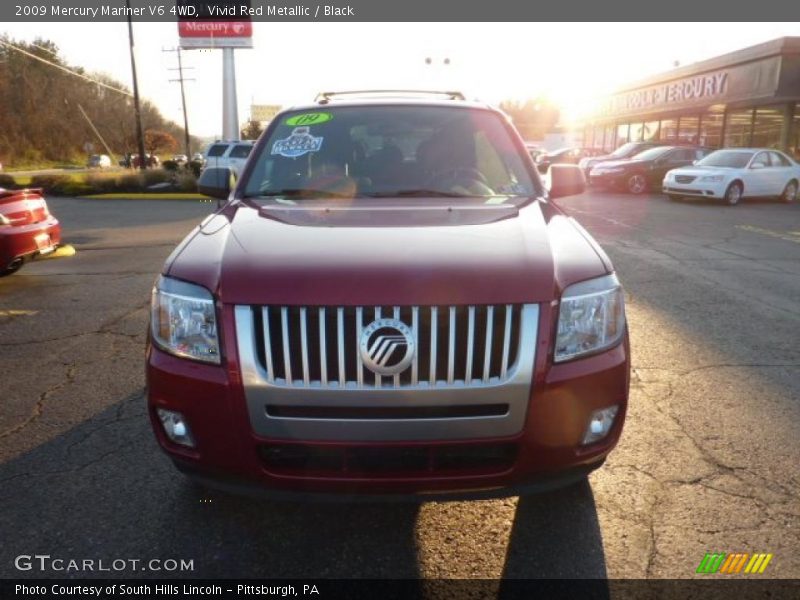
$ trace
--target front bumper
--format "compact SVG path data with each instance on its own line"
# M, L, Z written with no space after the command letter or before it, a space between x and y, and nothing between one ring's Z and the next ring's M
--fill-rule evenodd
M673 180L664 180L662 186L663 193L670 195L690 196L720 199L724 198L728 183L724 181L718 182L714 182L700 181L697 179L689 183L679 183Z
M625 173L623 172L616 172L612 173L608 172L603 172L597 173L593 171L589 173L588 181L590 186L601 188L614 188L619 186L624 183Z
M51 251L61 243L61 227L56 218L51 215L44 221L34 224L16 227L8 226L0 227L0 269L20 258L32 258L44 253ZM38 236L46 236L49 240L49 244L43 249L37 242Z
M211 366L173 357L150 345L147 354L148 409L158 443L177 465L202 482L233 490L268 490L272 496L299 494L319 495L437 498L442 497L494 497L518 493L522 490L549 489L575 481L601 464L617 442L622 430L627 405L629 376L629 340L604 353L554 366L540 340L529 401L521 432L498 438L425 440L335 440L270 438L256 433L251 424L236 348L233 307L222 308L223 341L227 352L224 366ZM180 447L168 441L155 411L160 407L182 413L190 427L197 448ZM610 433L596 445L580 445L592 411L617 404L620 409ZM511 450L497 460L470 465L468 461L440 462L439 456L453 456L453 448L465 451L502 448ZM553 331L554 309L542 304L540 331ZM269 459L275 449L287 448L296 462L277 462ZM391 465L383 470L368 461L376 456L390 456ZM427 462L419 462L420 455L433 457ZM302 449L303 455L290 452L296 447Z

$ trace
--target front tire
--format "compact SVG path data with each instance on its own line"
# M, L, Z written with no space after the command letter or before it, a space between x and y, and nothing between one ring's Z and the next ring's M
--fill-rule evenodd
M782 193L780 197L780 200L785 203L791 203L795 201L797 197L798 191L798 184L794 179L787 184Z
M725 202L730 206L736 205L740 202L742 195L742 191L743 189L741 183L737 182L732 182L728 187L725 193L724 198Z
M0 269L0 277L8 276L16 272L22 267L24 263L24 259L20 258L17 258L6 266L5 268Z
M627 181L627 188L630 193L636 195L640 195L647 191L648 187L647 180L644 175L639 173L631 176Z

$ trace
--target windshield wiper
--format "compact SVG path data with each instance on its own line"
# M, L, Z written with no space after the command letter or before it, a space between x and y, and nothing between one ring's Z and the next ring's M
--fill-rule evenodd
M352 194L346 194L327 190L299 188L284 188L286 189L264 191L259 193L257 197L261 198L282 197L294 197L323 198L327 197L340 198L351 198Z
M398 190L386 192L378 192L365 194L366 197L378 198L401 197L436 197L459 198L468 198L485 197L480 195L465 194L429 189L408 189L406 190Z

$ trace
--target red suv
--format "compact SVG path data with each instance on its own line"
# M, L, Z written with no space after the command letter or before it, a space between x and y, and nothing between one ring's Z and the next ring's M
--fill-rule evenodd
M356 96L322 95L317 103L278 114L255 146L237 183L231 169L206 169L199 183L202 192L228 201L190 233L168 259L152 292L152 323L147 353L148 402L153 427L160 445L180 469L202 483L231 490L261 490L279 496L297 494L482 498L531 492L576 482L601 465L620 437L629 393L629 350L622 289L607 256L589 235L551 201L584 190L583 175L576 166L554 166L549 193L544 188L521 139L503 113L450 92L441 96L387 93Z

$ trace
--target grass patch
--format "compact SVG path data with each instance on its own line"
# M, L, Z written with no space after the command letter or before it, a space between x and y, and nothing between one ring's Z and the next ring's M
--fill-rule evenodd
M11 174L4 173L0 174L0 187L8 188L43 188L47 194L70 196L82 196L116 194L118 198L134 194L174 194L184 197L188 194L196 194L197 190L196 179L191 172L184 170L172 172L161 169L151 169L140 171L119 169L108 171L96 171L81 173L63 173L16 177ZM162 184L170 184L166 190L150 190L151 185Z

